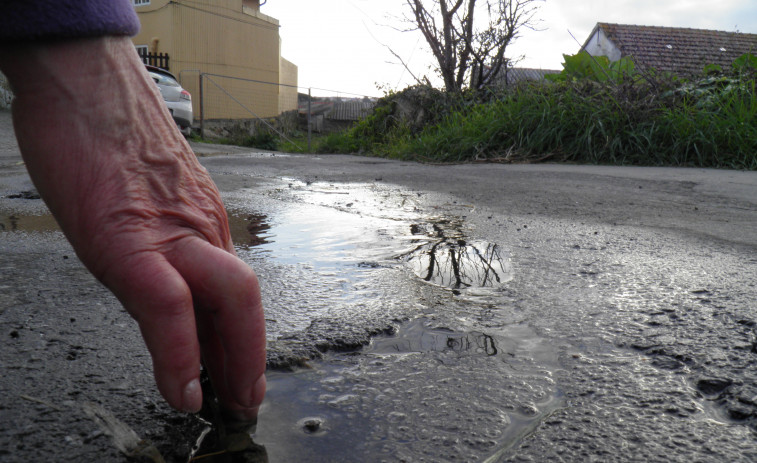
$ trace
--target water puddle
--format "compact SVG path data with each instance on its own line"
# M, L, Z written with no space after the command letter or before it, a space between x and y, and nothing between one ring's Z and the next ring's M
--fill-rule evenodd
M229 207L232 237L239 255L256 269L264 286L268 336L277 341L297 338L317 320L332 318L351 326L371 313L387 321L394 313L408 315L414 307L424 310L399 326L395 335L373 337L368 345L353 354L327 353L293 373L268 372L268 391L253 440L265 447L269 461L420 461L482 461L505 451L564 403L552 375L560 368L555 347L523 323L493 323L485 329L466 314L496 306L509 321L502 295L514 273L507 250L501 244L472 239L463 219L453 216L423 217L420 193L388 192L371 185L355 186L291 181L263 198L233 197ZM423 308L425 294L435 294L450 307Z
M253 437L256 427L256 422L240 422L229 418L223 413L212 388L207 373L204 369L201 378L203 393L203 407L197 417L205 426L200 433L187 459L188 463L200 461L204 463L261 463L269 461L265 447L254 442Z
M422 245L406 259L413 271L418 277L430 283L459 292L471 288L500 288L513 278L511 266L502 248L496 244L484 242L468 242L462 239L452 241L444 239L431 244Z
M453 219L436 217L424 222L413 223L410 227L410 232L416 247L399 257L418 278L430 284L449 290L453 294L476 304L497 305L503 292L514 276L509 254L500 244L477 240L469 240L463 222Z
M60 231L58 224L50 214L38 215L32 215L17 213L11 213L0 211L0 233L5 232L34 232L39 233L56 231Z
M40 233L61 231L57 223L45 206L36 190L25 190L0 197L0 233L7 232L17 232Z
M241 213L237 211L230 211L232 239L237 248L248 254L291 265L308 265L316 269L335 269L339 267L365 265L391 259L396 250L391 238L392 230L398 228L396 223L378 218L363 216L326 207L296 204L270 217L260 214Z
M255 441L266 447L270 461L473 461L495 461L565 403L551 375L559 368L554 347L545 339L538 336L526 325L516 325L498 332L461 331L424 317L419 317L401 326L396 335L377 337L358 355L333 355L307 369L292 373L269 373L267 400L262 407Z
M291 203L266 213L233 208L230 212L232 238L239 256L253 267L258 274L267 311L267 332L270 340L305 330L316 320L338 318L356 321L380 318L394 306L398 312L409 303L410 294L387 301L388 296L407 284L407 278L395 269L401 264L396 260L397 251L407 244L394 238L402 233L402 222L358 214L333 208L299 203Z
M474 331L468 332L459 332L444 326L431 326L430 321L424 318L417 318L403 325L397 336L374 338L371 343L363 352L367 354L393 354L435 352L454 352L460 355L474 355L495 356L501 353L514 350L512 345L506 346L502 344L513 344L513 339L498 339L486 333Z

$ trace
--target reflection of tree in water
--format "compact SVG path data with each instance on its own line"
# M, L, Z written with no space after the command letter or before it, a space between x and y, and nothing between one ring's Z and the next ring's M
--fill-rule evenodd
M268 234L271 227L267 221L267 216L260 214L249 214L241 215L230 213L228 215L230 231L234 244L238 246L242 246L246 247L257 246L268 243Z
M475 332L462 336L448 336L446 342L447 348L454 351L460 352L467 351L471 351L479 353L484 353L488 356L492 356L497 355L498 351L494 338L492 336L482 333Z
M408 261L417 275L426 281L452 289L462 289L470 287L494 287L510 280L509 265L500 247L496 244L482 242L476 243L470 243L462 239L450 239L444 236L444 229L435 225L430 229L425 229L415 224L410 230L415 234L425 231L425 234L440 239L432 244L425 244L412 252Z
M460 332L444 327L431 328L427 324L425 319L421 318L410 322L395 336L384 338L375 338L367 352L376 353L440 352L447 352L451 351L461 354L495 356L500 352L496 339L492 336L478 331L466 332Z

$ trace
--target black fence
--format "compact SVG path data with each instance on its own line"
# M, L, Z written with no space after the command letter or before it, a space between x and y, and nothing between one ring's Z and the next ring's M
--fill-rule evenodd
M149 65L158 67L166 70L170 70L169 65L169 55L166 53L149 53L147 49L143 48L136 49L143 63Z

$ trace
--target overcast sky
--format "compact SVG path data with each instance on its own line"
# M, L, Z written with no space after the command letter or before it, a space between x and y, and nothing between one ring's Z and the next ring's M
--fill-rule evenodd
M427 75L438 85L430 66L432 61L425 42L418 32L400 32L405 27L400 18L409 12L405 0L269 0L261 8L262 12L279 20L283 56L299 67L299 86L333 90L364 95L381 96L385 89L401 89L413 83L414 79L390 50L402 57L414 75L420 77ZM524 30L521 37L509 48L509 57L525 57L518 66L561 70L562 54L575 54L597 22L697 28L757 33L757 0L547 0L540 3L536 17L540 20L539 31ZM314 94L325 93L313 90Z

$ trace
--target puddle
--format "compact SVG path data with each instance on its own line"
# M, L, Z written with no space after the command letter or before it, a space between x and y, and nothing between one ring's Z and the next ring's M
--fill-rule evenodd
M475 355L494 356L502 353L502 349L508 350L505 345L508 341L496 339L492 336L485 333L474 331L467 333L457 332L444 326L430 327L429 321L423 318L418 318L404 325L398 335L392 337L374 338L369 346L363 352L369 354L388 354L419 353L435 351L440 352L454 352L461 355Z
M256 424L249 422L240 422L233 419L229 419L223 413L212 389L207 371L203 370L201 378L203 393L203 408L196 417L205 425L198 437L188 457L188 463L200 461L204 463L261 463L269 461L265 447L254 442L253 440Z
M229 212L232 239L235 245L249 251L256 246L256 253L265 253L268 258L291 264L308 262L320 268L355 265L362 268L378 266L380 261L389 261L398 256L407 263L415 274L424 281L456 291L480 288L501 288L514 277L507 251L497 244L480 241L466 241L461 224L447 219L435 219L427 223L404 224L400 222L346 212L327 207L299 205L277 217L273 226L265 215ZM410 251L405 250L408 241L422 241Z
M307 329L316 319L333 318L357 321L394 318L391 313L407 313L408 307L418 306L417 292L420 281L446 289L470 303L498 306L507 283L514 277L508 252L499 244L470 239L465 220L454 216L422 217L422 193L387 191L372 185L337 185L291 181L282 188L268 187L266 196L253 196L248 189L226 197L232 236L238 255L255 269L261 282L267 314L269 339L274 340Z
M58 224L50 214L40 215L29 215L17 213L12 213L0 212L0 232L35 232L40 233L45 232L60 231Z
M495 461L565 403L551 376L559 367L554 347L545 339L538 336L526 325L514 325L496 333L468 332L456 330L422 317L403 325L396 335L376 338L358 355L333 355L307 369L292 373L271 372L268 376L268 391L260 416L255 441L266 447L270 461L486 461Z
M505 253L501 247L496 244L484 242L469 242L461 239L453 241L445 240L422 246L406 259L413 271L418 277L432 284L454 290L464 290L470 288L498 288L502 286L513 278L511 266Z
M392 221L340 211L336 209L309 205L295 204L271 217L260 214L247 214L234 211L229 212L233 242L237 247L248 254L286 264L310 266L315 269L333 269L349 266L368 266L391 259L397 250L392 238L398 225Z
M416 219L420 216L422 192L388 190L378 185L369 183L334 184L326 182L305 182L295 179L284 179L287 184L287 191L296 201L374 217L397 221L411 221Z
M499 244L470 239L464 220L453 217L421 217L420 194L379 191L371 186L357 187L295 181L260 199L235 195L229 203L232 237L240 257L257 269L266 298L268 336L277 341L301 338L303 330L313 329L321 319L339 320L334 326L359 326L368 313L389 321L394 313L413 316L394 335L373 337L365 348L351 354L323 353L323 359L311 361L295 373L268 372L268 391L253 440L265 447L269 461L481 461L505 451L564 403L551 375L560 368L554 346L525 324L498 324L495 328L479 326L462 313L484 310L482 301L506 308L501 291L514 276L507 250ZM455 308L428 309L421 293L438 294ZM455 317L450 322L436 317L437 313ZM418 317L418 309L435 315ZM327 331L327 339L338 335Z
M465 235L462 223L454 220L438 218L425 223L416 223L410 226L410 232L415 237L419 237L425 242L403 257L416 276L429 283L451 290L456 294L467 293L480 296L488 294L486 289L495 290L504 287L514 276L508 253L499 244L480 241L468 241Z
M408 284L405 276L395 269L402 266L395 258L404 243L394 237L402 234L402 222L357 214L333 208L300 203L290 203L267 208L261 206L261 212L230 208L229 214L233 241L239 257L252 266L258 274L266 308L267 332L271 340L307 329L315 320L336 318L357 321L375 319L388 312L388 308L407 306L410 295L386 302L388 295Z
M252 246L257 246L270 243L268 234L271 228L267 221L267 217L262 214L238 214L227 211L231 236L234 244L239 247L248 248Z

